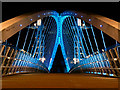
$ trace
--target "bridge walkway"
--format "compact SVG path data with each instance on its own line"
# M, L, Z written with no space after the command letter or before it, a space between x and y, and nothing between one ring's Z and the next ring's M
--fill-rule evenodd
M95 89L99 90L103 89L108 90L119 90L117 89L120 83L119 82L120 80L118 78L106 77L108 76L104 77L99 75L85 74L71 74L55 73L48 73L50 74L44 73L30 73L28 74L20 74L8 76L3 77L2 80L2 86L3 90L9 88L9 89L12 88L11 90L17 90L18 87L21 90L24 88L28 88L30 90L30 88L43 88L41 89L50 88L48 89L53 88L51 89L58 88L74 89L73 88L76 90L77 89L85 90L83 89L97 90Z

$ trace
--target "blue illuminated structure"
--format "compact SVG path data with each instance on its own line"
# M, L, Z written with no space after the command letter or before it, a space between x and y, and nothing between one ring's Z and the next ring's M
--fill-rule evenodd
M78 14L74 12L70 11L66 11L60 14L54 11L50 11L52 12L46 12L42 13L36 16L40 18L36 21L35 22L32 21L35 19L29 18L29 22L33 22L29 25L28 25L26 34L22 44L23 44L21 49L18 48L20 43L21 35L22 30L19 31L15 47L15 50L18 50L17 54L13 63L12 64L13 67L28 67L43 70L50 72L54 61L58 46L59 46L60 44L62 53L66 67L66 72L69 73L75 70L81 70L82 72L95 74L99 74L108 75L107 71L109 72L109 76L114 76L113 72L115 71L113 70L108 70L103 68L113 68L110 64L109 58L108 58L106 53L107 49L106 43L104 38L104 34L101 30L100 33L102 42L101 47L103 44L103 49L101 50L99 46L100 46L97 39L97 35L94 34L96 34L93 26L91 23L86 23L83 19L86 17L83 15L79 15L79 19L77 16ZM94 19L88 18L88 22L92 22L93 20ZM116 42L117 50L119 49L118 44L118 42ZM38 20L41 22L40 25L37 25ZM25 25L21 24L18 26L21 27ZM103 28L103 24L98 27ZM117 60L117 58L112 57L112 59ZM17 74L20 71L16 69ZM32 34L29 34L31 30L32 30ZM27 44L29 46L26 48ZM6 43L7 45L7 41L6 39ZM77 21L80 20L80 22ZM117 53L117 52L118 51L114 52ZM5 49L4 52L5 54ZM15 71L15 70L11 70L14 71Z
M67 58L64 47L62 33L62 25L65 18L69 16L60 17L62 16L56 16L58 17L53 16L51 17L54 17L55 21L56 19L57 27L57 34L55 43L54 47L51 58L48 69L50 72L50 70L52 67L55 56L57 49L58 45L62 46L61 47L62 52L66 66L67 70L68 73L70 69L69 64L67 60Z

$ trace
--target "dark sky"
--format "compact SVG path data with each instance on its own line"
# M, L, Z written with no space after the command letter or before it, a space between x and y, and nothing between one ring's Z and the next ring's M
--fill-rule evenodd
M103 2L105 3L99 2L94 3L92 2L67 2L61 3L63 2L13 2L15 3L11 2L3 2L2 5L2 13L3 17L2 15L3 19L2 17L3 21L4 21L8 19L12 18L21 14L23 14L29 12L35 11L48 10L54 10L60 13L66 10L75 10L77 11L82 10L89 11L95 13L97 13L104 16L111 18L117 21L120 21L118 13L119 13L119 3L117 2Z

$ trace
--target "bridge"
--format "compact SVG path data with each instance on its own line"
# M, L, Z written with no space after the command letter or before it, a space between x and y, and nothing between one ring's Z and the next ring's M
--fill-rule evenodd
M120 73L120 27L119 29L120 23L118 22L103 16L91 13L85 12L70 11L66 11L62 13L58 13L55 11L41 11L39 12L29 13L21 15L0 23L1 28L0 31L1 36L0 41L1 46L0 53L1 60L2 81L2 85L3 89L11 88L16 90L16 88L72 88L76 88L76 89L80 88L84 89L88 88L92 90L96 88L105 88L109 90L118 90ZM59 48L62 54L62 60L61 56L56 59L56 54ZM61 64L63 68L61 69L56 66ZM59 63L55 60L60 59ZM59 52L58 55L59 57Z

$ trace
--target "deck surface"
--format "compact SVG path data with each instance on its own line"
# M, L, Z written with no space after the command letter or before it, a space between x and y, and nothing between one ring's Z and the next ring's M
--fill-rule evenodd
M63 73L55 74L57 73L50 74L52 73L48 74L38 73L37 74L33 73L31 74L22 74L10 76L3 77L2 80L2 88L31 88L77 88L75 89L80 88L85 89L90 88L88 89L93 88L118 88L119 84L118 82L118 78L104 77L96 75L82 74L61 74Z

